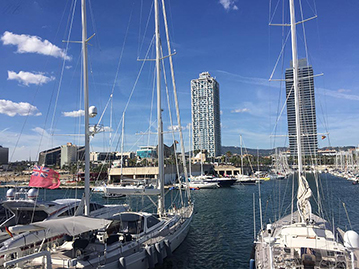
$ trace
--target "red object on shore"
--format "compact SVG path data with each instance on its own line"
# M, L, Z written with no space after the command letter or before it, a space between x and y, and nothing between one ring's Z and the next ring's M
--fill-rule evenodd
M59 173L49 168L47 168L43 166L37 166L35 165L31 176L29 186L32 187L40 187L50 189L55 189L59 187L60 186Z

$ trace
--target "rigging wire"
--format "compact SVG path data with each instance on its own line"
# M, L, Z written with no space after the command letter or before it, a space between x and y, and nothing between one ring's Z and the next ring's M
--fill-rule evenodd
M14 149L10 157L10 162L14 159L14 155L18 146L29 117L31 115L32 107L33 106L29 106L24 122L21 128L20 134L19 134L15 144ZM37 155L39 155L42 140L45 134L47 134L45 130L50 108L51 106L51 102L49 102L49 104L46 115L44 124L44 128L42 128L40 139L38 146ZM62 22L65 15L65 13L67 6L68 2L67 0L64 10L60 19L60 22L56 32L54 40L55 38L56 40L59 33L60 27L61 22ZM41 83L39 83L37 87L31 103L34 103L35 100L40 88ZM49 59L48 57L45 63L45 68L46 70L49 62ZM53 47L51 47L50 56L52 51ZM53 96L53 92L50 99L51 100ZM41 79L38 81L41 82Z
M62 85L63 75L65 67L66 59L66 57L65 56L62 62L62 65L60 78L57 91L55 102L54 110L51 122L50 129L50 130L53 135L54 131L53 129L55 117L60 90ZM73 10L72 11L72 15L71 19L70 26L66 42L65 54L66 56L68 51L70 39L72 31L73 24L74 18L74 12L75 14L77 0L74 0Z
M174 132L174 128L171 110L170 98L168 88L167 78L165 68L164 61L162 61L163 75L166 93L169 116L170 121L171 131L174 148L173 147L174 152L177 177L180 178L179 166L178 163L176 151L176 142ZM163 54L162 45L161 48L161 56L163 59ZM181 203L183 206L183 199L181 194Z
M123 113L126 113L128 107L133 95L135 89L137 85L143 69L145 64L145 61L143 61L140 68L133 86L132 88L126 104L124 109ZM119 121L119 122L116 129L115 133L117 134L122 122L123 121ZM146 53L145 58L146 60L147 58L151 48L151 45L150 45ZM118 140L115 148L115 152L118 148L119 142ZM154 42L154 34L151 41L151 44Z
M145 28L143 35L143 38L139 49L139 53L141 53L145 38L145 34L146 35L150 20L154 4L153 0L151 6L151 7L149 12ZM139 58L139 55L138 56Z
M155 123L155 119L154 121L152 121L153 113L153 109L155 96L156 88L156 80L155 82L156 73L155 69L156 67L154 65L153 69L152 86L152 93L150 107L149 124L149 128L147 129L151 130L150 126L151 126ZM151 145L150 144L150 139L151 135L150 130L147 137L147 146Z

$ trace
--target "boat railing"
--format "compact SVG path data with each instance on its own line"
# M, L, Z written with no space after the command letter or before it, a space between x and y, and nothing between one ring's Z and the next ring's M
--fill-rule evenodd
M46 268L48 269L52 269L51 257L51 253L48 251L43 251L41 252L40 252L32 254L25 256L9 261L5 262L4 265L5 268L8 267L21 263L34 259L40 257L46 257ZM14 253L16 249L10 249L9 248L8 253Z

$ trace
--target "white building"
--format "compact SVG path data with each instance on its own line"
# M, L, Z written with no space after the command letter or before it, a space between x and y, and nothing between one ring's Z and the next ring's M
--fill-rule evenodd
M191 97L193 136L193 150L207 150L208 154L208 157L215 157L221 154L221 140L220 117L219 83L207 72L204 72L200 74L198 79L191 80Z
M78 147L77 146L72 144L73 143L67 143L66 145L62 145L61 148L61 160L60 164L62 168L65 165L67 165L73 162L76 162L77 156Z

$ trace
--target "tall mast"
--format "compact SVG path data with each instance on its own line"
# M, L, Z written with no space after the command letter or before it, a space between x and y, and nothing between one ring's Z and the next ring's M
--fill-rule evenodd
M298 80L298 64L297 47L296 24L295 15L294 0L289 0L290 8L291 32L292 50L293 72L293 80L295 105L296 127L297 152L298 158L297 157L298 166L298 184L297 201L297 205L300 216L302 222L310 221L311 217L311 209L310 198L312 194L311 190L303 172L302 157L301 135L302 133L300 122L300 98Z
M257 171L259 171L259 149L257 146Z
M85 215L88 216L90 212L89 189L90 180L89 169L90 164L89 153L89 108L88 85L88 74L87 51L87 38L86 15L86 0L81 0L82 14L82 50L83 58L83 76L84 98L85 124L85 193L84 191L85 199L84 207L85 211Z
M292 51L293 71L293 81L295 100L295 105L296 127L296 133L297 147L298 165L298 169L299 177L303 174L302 162L302 154L301 139L301 135L300 114L299 100L300 96L299 97L298 76L298 64L297 47L296 24L295 15L294 0L290 0L290 8L291 30Z
M162 117L161 102L160 69L160 60L161 55L160 50L160 44L159 21L159 11L158 0L154 0L155 16L155 27L156 49L156 65L157 87L157 111L158 133L158 167L159 171L158 178L160 192L160 196L158 200L158 213L163 216L164 210L164 162L163 139L163 132Z
M121 171L120 170L121 176L120 181L122 184L123 176L123 155L124 139L124 127L125 113L123 113L122 118L122 124L121 141L121 161L120 165Z
M203 129L201 130L200 131L201 147L201 152L200 156L201 160L200 165L201 163L201 176L205 175L204 174L203 167L203 136L202 138L203 134Z
M240 135L240 140L241 154L241 171L242 177L244 175L243 170L243 150L242 139L242 135Z
M189 174L190 178L192 176L191 165L191 157L192 157L191 153L192 149L191 140L191 124L189 124Z
M164 23L165 27L167 44L168 49L169 61L171 70L171 74L173 87L174 96L176 107L176 113L179 130L180 136L180 140L182 160L186 185L186 189L188 197L190 197L190 193L187 182L188 180L188 176L185 157L185 152L183 135L180 116L179 106L176 86L174 72L171 47L169 37L167 19L166 11L165 7L164 0L162 0L162 7L164 19Z

